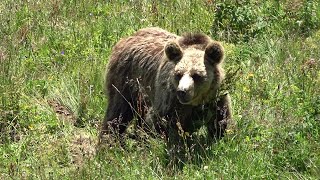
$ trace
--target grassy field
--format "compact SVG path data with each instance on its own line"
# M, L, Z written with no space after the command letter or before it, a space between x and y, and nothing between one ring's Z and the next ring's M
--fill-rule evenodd
M118 1L81 0L77 1L57 0L20 1L2 0L0 5L0 179L316 179L320 177L320 27L320 3L316 1L301 0L287 1L268 1L262 2L253 0L227 1L194 0L190 1L177 0L153 1L144 0ZM170 160L166 155L164 142L160 139L148 139L145 144L128 139L125 148L113 148L102 151L96 151L97 137L107 102L103 92L104 71L112 46L122 37L128 36L141 27L158 26L178 34L185 32L203 32L224 43L227 52L225 67L230 73L239 70L230 83L229 91L232 97L233 119L225 137L200 154L189 152L195 156L186 162L182 170L172 170L165 165Z

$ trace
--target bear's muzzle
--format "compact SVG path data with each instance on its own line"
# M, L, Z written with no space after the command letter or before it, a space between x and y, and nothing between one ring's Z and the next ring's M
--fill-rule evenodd
M186 104L190 103L193 98L194 94L194 81L192 77L190 75L186 74L180 79L179 84L177 90L177 97L181 104Z

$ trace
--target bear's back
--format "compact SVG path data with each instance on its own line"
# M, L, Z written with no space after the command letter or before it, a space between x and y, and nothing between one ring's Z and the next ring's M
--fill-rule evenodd
M113 85L120 89L127 84L129 78L130 86L134 87L139 86L144 89L148 89L147 92L151 97L154 89L154 84L150 82L155 82L156 75L164 55L164 47L168 41L174 40L180 36L178 36L162 29L155 27L151 27L149 28L145 28L138 31L134 34L126 38L121 39L114 47L111 54L108 64L106 78L106 85L107 89L111 89ZM113 75L117 73L117 76ZM138 89L137 87L132 89Z
M141 29L131 36L122 39L114 46L109 63L112 66L113 63L120 63L115 61L129 61L135 63L139 63L139 67L143 68L146 63L151 60L160 60L163 55L163 49L166 43L171 40L178 38L178 36L160 28L154 27L147 28Z

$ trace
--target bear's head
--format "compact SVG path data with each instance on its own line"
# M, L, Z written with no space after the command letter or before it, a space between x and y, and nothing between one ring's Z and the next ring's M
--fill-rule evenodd
M193 36L190 41L190 37L182 37L182 40L178 41L172 41L167 43L164 50L167 59L175 64L171 77L172 84L174 85L176 92L177 98L181 104L198 105L209 101L216 95L216 91L220 85L221 82L224 77L224 72L221 66L224 56L224 50L221 44L215 41L212 41L208 36L202 35L204 36Z

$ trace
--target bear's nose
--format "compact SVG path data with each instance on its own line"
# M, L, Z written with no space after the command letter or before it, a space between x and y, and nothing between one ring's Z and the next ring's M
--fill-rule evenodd
M182 99L186 99L185 98L187 94L186 91L182 90L178 90L177 92L177 96Z
M189 101L189 97L187 91L179 90L177 92L177 96L179 100L181 103L185 103Z

